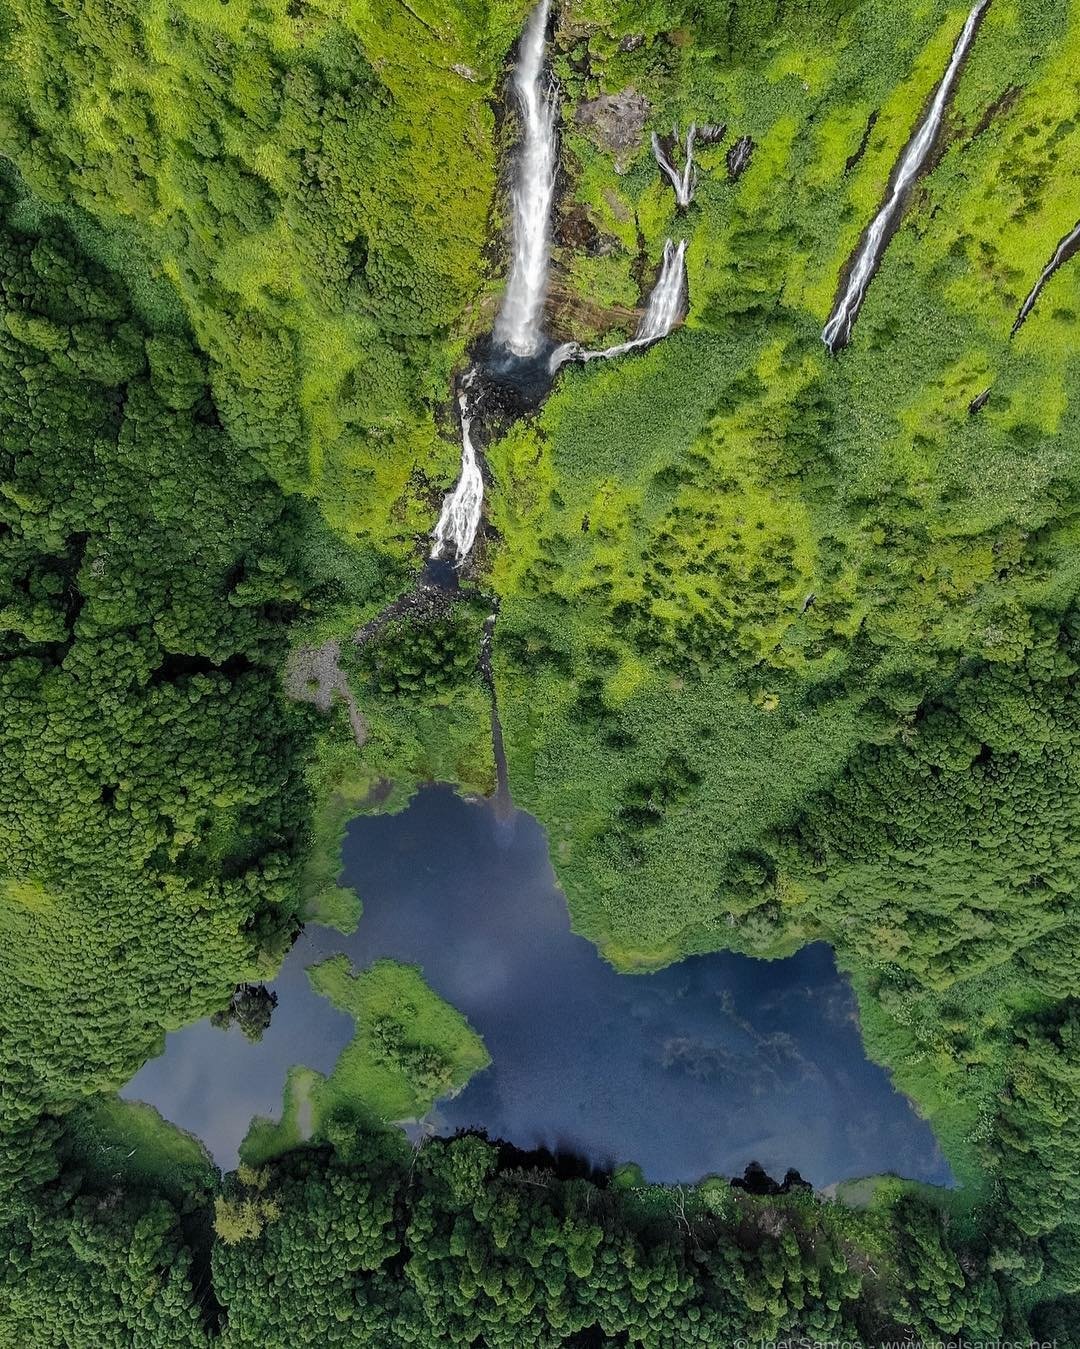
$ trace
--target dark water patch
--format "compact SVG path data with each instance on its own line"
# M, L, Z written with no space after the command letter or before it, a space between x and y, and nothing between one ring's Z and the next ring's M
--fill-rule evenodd
M477 351L481 391L478 401L478 411L485 424L492 424L502 429L526 414L538 409L551 390L554 377L550 367L550 357L558 344L545 334L540 334L536 353L528 356L518 356L492 338L478 346Z
M432 989L464 1013L485 1041L494 1061L454 1099L439 1104L424 1125L435 1133L479 1128L525 1152L544 1149L600 1167L633 1160L650 1180L681 1182L712 1174L739 1175L752 1160L774 1176L793 1168L816 1186L883 1171L944 1184L951 1176L929 1127L863 1052L853 996L825 945L814 945L785 961L765 962L725 953L692 958L651 975L620 975L570 929L565 901L553 878L544 830L520 811L501 819L490 802L470 803L437 785L426 789L397 817L362 817L351 824L344 846L345 877L365 903L360 926L350 938L314 926L298 941L273 988L279 999L271 1024L257 1045L203 1022L169 1036L165 1055L146 1064L122 1095L150 1101L168 1118L202 1137L220 1165L231 1166L252 1114L279 1115L285 1070L297 1062L327 1073L352 1034L352 1021L310 990L304 967L344 949L358 968L384 956L420 964Z

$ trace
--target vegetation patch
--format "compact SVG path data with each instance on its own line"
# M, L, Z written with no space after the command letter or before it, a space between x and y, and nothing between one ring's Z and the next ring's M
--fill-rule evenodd
M356 1034L339 1058L331 1075L312 1092L317 1128L324 1132L338 1116L394 1121L421 1118L439 1097L460 1090L473 1074L491 1063L483 1043L465 1019L427 986L418 967L383 959L354 976L346 956L335 956L307 971L313 988L356 1020Z

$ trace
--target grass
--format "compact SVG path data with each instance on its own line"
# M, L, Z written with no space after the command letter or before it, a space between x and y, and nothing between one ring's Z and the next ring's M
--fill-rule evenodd
M209 1190L215 1183L219 1173L202 1143L194 1136L165 1121L151 1105L103 1095L81 1104L65 1117L64 1145L67 1164L82 1174L87 1185L102 1194L119 1188L160 1192L177 1200L195 1191Z
M317 1131L336 1113L355 1114L387 1122L420 1118L439 1096L459 1091L473 1074L491 1063L483 1043L462 1016L427 987L419 968L383 959L358 975L352 974L347 956L336 956L308 970L313 988L355 1019L357 1031L327 1079L316 1085L311 1095ZM423 1049L437 1062L440 1087L436 1090L414 1077L404 1056L388 1058L376 1045L376 1028L390 1024L406 1049Z
M314 1130L314 1099L320 1085L324 1080L321 1074L311 1069L297 1065L289 1068L283 1094L283 1106L280 1120L275 1121L263 1116L255 1116L239 1149L241 1163L257 1168L286 1152L301 1146L310 1139Z

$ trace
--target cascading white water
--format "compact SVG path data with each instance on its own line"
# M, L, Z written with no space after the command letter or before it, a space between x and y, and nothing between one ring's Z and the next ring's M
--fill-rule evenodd
M674 189L677 205L681 208L687 207L692 200L696 176L693 164L693 149L697 131L696 123L692 123L687 133L684 151L685 161L683 171L680 175L665 153L656 131L652 133L652 148L655 159L662 172L668 177ZM677 129L673 133L677 141Z
M847 343L867 290L879 264L881 254L891 235L906 204L908 190L919 174L934 145L950 97L962 64L974 40L983 14L991 0L978 0L970 12L954 48L950 62L926 113L906 147L895 169L888 198L865 233L852 264L846 285L831 314L821 336L830 353L834 354Z
M685 263L686 241L680 241L677 248L669 238L665 244L660 275L650 295L645 312L635 333L634 344L638 345L653 342L667 335L683 316L685 295Z
M521 358L534 357L543 343L542 318L548 278L551 220L557 165L557 109L554 83L545 63L550 0L541 0L530 16L520 44L514 84L523 130L512 194L512 257L508 282L494 330L495 343Z
M494 345L524 360L536 357L547 345L542 322L549 267L551 222L557 164L557 110L555 86L545 65L550 0L541 0L530 16L520 44L514 83L523 125L513 190L513 248L509 279L493 333ZM470 434L474 411L471 392L479 372L474 367L461 382L458 395L462 440L461 472L454 490L446 496L433 536L432 559L440 559L452 549L459 567L471 552L480 522L484 492L483 478ZM685 242L666 241L660 273L633 339L602 351L586 352L576 343L563 343L549 356L548 366L551 376L568 360L609 359L648 345L667 335L683 316L685 309ZM697 128L692 125L685 142L686 167L680 176L664 158L660 165L672 178L680 205L687 205L693 192L692 151Z
M430 556L433 560L443 557L452 546L458 565L465 560L472 548L480 521L484 490L483 479L471 437L472 412L469 401L469 393L477 374L474 367L463 379L458 396L462 441L461 471L455 489L445 497L439 519L432 535L434 541Z
M1064 262L1080 250L1080 220L1074 227L1057 245L1053 254L1023 303L1011 330L1010 336L1015 336L1034 307L1044 287L1050 278Z
M668 335L684 315L686 290L685 269L686 240L681 241L677 247L669 238L665 244L659 276L651 292L643 315L632 339L612 347L594 351L583 350L575 343L566 343L555 350L549 360L552 374L563 364L569 361L589 362L593 360L612 359L649 345Z

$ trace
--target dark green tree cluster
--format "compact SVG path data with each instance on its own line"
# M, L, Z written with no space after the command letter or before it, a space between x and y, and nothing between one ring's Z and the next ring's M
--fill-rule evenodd
M1080 1165L1080 1125L1076 1104L1080 1081L1080 1001L1069 999L1050 1012L1019 1024L1012 1049L994 1143L998 1161L997 1172L1009 1221L1026 1237L1049 1237L1046 1246L1054 1274L1067 1276L1068 1292L1080 1291Z
M203 1317L214 1310L213 1299L183 1231L180 1212L167 1200L150 1195L123 1193L105 1195L74 1193L72 1187L59 1187L24 1205L18 1217L0 1224L0 1339L14 1349L132 1349L136 1344L151 1349L206 1349L210 1343Z
M0 183L0 579L5 600L0 616L0 937L5 956L0 971L0 1137L33 1125L39 1113L124 1081L161 1042L162 1032L222 1006L238 981L272 971L296 927L308 805L299 766L306 741L305 714L288 708L278 691L277 669L286 648L287 627L309 600L296 544L300 518L262 469L221 430L201 360L182 331L150 333L113 276L89 258L65 226L13 223L30 205L6 173Z
M451 693L467 682L479 680L482 615L476 606L460 603L443 615L408 617L393 620L378 633L358 648L352 658L354 666L369 691L390 697L414 699Z
M1080 795L1080 622L1074 612L1062 623L1050 614L1030 618L1031 646L1020 664L976 662L944 694L912 712L903 713L904 689L900 683L881 709L889 740L857 755L833 788L813 801L767 859L777 881L804 887L815 919L843 949L888 961L918 983L942 989L1018 958L1029 978L1051 997L1080 993L1074 953L1080 916L1073 902L1080 876L1080 856L1073 830Z
M271 1023L273 1011L277 1004L277 995L263 984L244 983L237 987L228 1005L212 1014L211 1023L220 1029L226 1030L235 1023L247 1039L253 1042L258 1042Z
M375 1061L404 1076L419 1096L435 1099L444 1094L453 1082L453 1064L433 1046L408 1042L406 1025L392 1017L384 1016L373 1019L368 1028L370 1052ZM410 1008L402 1010L405 1016L410 1015Z
M942 1215L909 1197L898 1205L895 1219L902 1295L900 1305L905 1324L921 1339L931 1341L942 1335L993 1340L1000 1335L1003 1319L1003 1294L989 1267L954 1249L948 1239Z
M629 33L647 38L659 44L671 34L685 42L691 34L714 56L725 61L753 56L778 32L798 32L825 23L832 24L856 7L857 0L827 0L819 5L810 0L700 0L589 0L580 7L582 18L620 36Z
M1024 1325L1005 1305L996 1279L979 1247L959 1242L941 1216L914 1197L859 1217L806 1192L763 1196L732 1190L642 1191L561 1176L549 1165L472 1137L433 1142L412 1156L394 1134L358 1134L341 1125L333 1148L295 1150L256 1172L247 1167L226 1178L215 1198L212 1232L203 1195L172 1203L151 1193L99 1195L73 1175L44 1188L0 1228L0 1334L6 1343L58 1349L172 1344L259 1349L346 1345L362 1349L442 1349L454 1345L509 1349L618 1344L637 1349L671 1349L800 1338L878 1345L909 1335L994 1337Z

